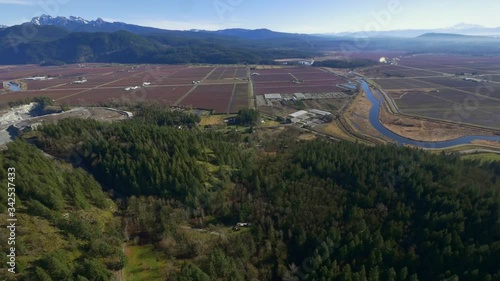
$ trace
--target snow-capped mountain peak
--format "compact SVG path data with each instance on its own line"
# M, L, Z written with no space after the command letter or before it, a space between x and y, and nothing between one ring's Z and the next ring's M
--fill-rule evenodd
M89 22L89 21L84 19L80 17L70 16L69 19L70 21L77 22L85 24L88 24Z
M448 29L456 30L471 29L480 28L484 28L483 26L475 24L460 23L458 24L453 26Z
M62 27L66 27L69 25L87 25L98 26L106 22L100 18L94 21L90 21L80 17L70 16L68 18L59 16L57 17L53 17L49 15L42 15L34 18L30 22L35 25L53 25Z

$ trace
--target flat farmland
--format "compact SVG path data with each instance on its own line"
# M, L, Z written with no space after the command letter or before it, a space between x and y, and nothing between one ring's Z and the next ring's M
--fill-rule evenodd
M218 80L225 71L227 67L217 67L207 78L207 80Z
M331 74L320 72L322 73L292 73L292 75L303 81L309 81L328 80L334 82L335 78L337 78L336 80L340 83L343 79L341 77L335 76Z
M474 90L470 89L469 88L469 92L481 95L486 96L497 99L500 99L500 85L498 84L494 85L490 85L486 86L475 87Z
M396 77L405 77L409 78L414 77L419 77L438 76L436 75L442 76L443 74L435 72L434 70L415 69L401 66L389 65L378 66L369 68L362 71L365 76L372 78L385 78L393 76Z
M483 75L485 76L480 76L481 79L484 79L489 81L498 82L500 83L500 75Z
M406 113L416 116L425 117L449 121L459 123L463 123L492 128L496 129L500 129L498 122L500 116L497 114L485 111L481 111L477 110L471 111L454 110L453 107L446 107L438 107L431 110L416 108L409 109Z
M321 93L340 92L344 90L333 85L327 85L305 86L300 86L294 85L296 86L280 87L257 87L255 88L257 96L258 95L271 94L276 93L283 94L306 93Z
M27 91L13 92L9 92L4 94L0 94L0 104L5 104L9 102L32 98L42 96L51 98L55 100L60 98L80 92L80 90L48 90L44 91Z
M0 103L5 103L22 99L40 96L46 96L54 99L56 103L76 106L87 105L96 105L115 101L128 102L138 102L151 101L167 105L175 105L177 101L183 99L180 105L214 110L219 113L234 112L249 106L248 83L236 83L232 82L239 75L246 77L248 69L244 66L222 66L158 65L112 65L93 64L89 65L70 65L59 67L21 66L5 66L0 68L0 81L20 80L27 83L28 91L8 92L4 91L0 93ZM28 81L23 78L35 76L53 77L53 79L38 81ZM134 86L141 86L143 82L151 82L150 86L143 87L134 91L127 91L123 88ZM85 77L88 82L81 84L71 84L80 77ZM206 77L216 77L215 84L203 79ZM197 85L193 85L191 81L202 81Z
M295 80L293 76L288 73L277 73L279 74L258 75L254 75L253 77L253 81L256 83L266 82L281 81L287 81L291 82L291 81Z
M50 88L54 88L60 86L65 85L75 80L70 79L60 79L57 78L53 79L38 81L32 81L30 80L24 81L27 85L27 89L30 90L40 90Z
M140 86L145 82L153 83L146 76L139 74L140 75L135 74L137 75L122 78L118 78L119 80L118 81L107 84L107 86L112 87L123 87Z
M450 121L461 122L500 129L500 116L499 112L500 104L500 100L483 97L451 89L442 89L437 92L430 92L412 91L406 92L390 91L389 93L403 113L417 116L435 118Z
M222 84L218 85L200 85L179 104L186 107L212 109L217 113L226 113L229 106L235 85L233 84Z
M431 83L420 80L417 80L409 78L389 78L387 79L374 79L375 84L376 83L384 89L388 90L403 89L415 89L419 88L420 89L435 88L436 86L437 85Z
M384 89L395 102L402 112L417 116L437 118L443 120L461 122L500 129L500 57L480 57L438 54L430 55L420 55L404 56L400 58L398 66L376 66L369 69L363 73ZM377 69L379 74L383 72L404 74L406 78L395 77L391 78L379 78L383 75L377 75ZM488 81L484 82L465 81L465 77ZM410 77L410 72L417 76ZM459 76L454 74L464 74Z
M434 95L429 94L416 91L412 91L407 93L400 98L396 101L399 108L403 113L407 113L411 112L415 109L419 110L440 111L449 108L453 108L453 102L444 100L439 98Z
M99 68L78 68L80 67L75 68L52 69L45 70L41 73L38 74L41 76L47 76L61 78L75 78L85 76L90 74L97 75L101 75L105 73L114 72L121 70L122 68L111 67Z
M86 89L98 87L110 87L108 86L116 81L129 78L127 76L105 75L107 76L95 77L87 78L87 82L86 82L82 84L75 84L69 83L73 81L71 81L65 84L62 84L54 88L61 89ZM135 85L129 85L132 86L137 86Z
M0 102L6 102L27 97L46 96L53 98L57 103L72 105L91 105L107 103L114 101L145 101L149 100L163 104L170 105L178 104L182 106L209 109L214 109L217 113L236 112L243 108L247 108L251 100L248 94L249 84L243 81L235 82L237 78L247 77L248 71L247 66L223 66L155 65L67 65L60 67L16 66L0 68L0 80L20 80L33 75L50 76L55 79L40 81L27 81L28 91L4 94L0 95ZM318 68L304 67L295 68L291 67L270 67L260 70L251 70L261 74L253 77L256 94L275 93L291 94L296 93L319 93L342 92L336 85L348 82L339 76L327 73ZM134 91L126 91L124 87L141 86L143 82L150 82L150 85ZM88 82L81 84L71 84L80 77L85 77ZM193 85L192 81L201 81L200 84ZM301 80L298 84L291 82L295 80Z
M193 77L193 80L196 80L197 77L199 81L200 80L206 76L216 68L217 67L187 67L189 68L178 69L180 70L171 76L173 78L180 76L178 77Z
M234 79L236 75L237 68L235 67L229 67L227 68L226 68L222 75L218 78L221 79Z
M247 77L247 69L245 68L240 68L236 71L236 75L234 75L238 78L242 78Z
M143 92L144 99L149 100L155 101L163 104L170 105L174 105L174 103L186 93L191 90L193 86L160 86L156 87L150 87L146 88Z
M332 74L324 72L317 68L283 68L281 69L267 69L262 71L258 70L259 75L251 76L254 83L254 88L256 95L260 95L278 93L282 94L305 93L319 93L340 92L345 91L335 85L348 82L342 77ZM292 83L297 80L301 81L298 83Z
M150 101L168 105L172 105L188 91L193 87L189 86L173 87L171 86L163 86L159 87L144 88L134 91L128 91L118 88L103 88L91 89L69 97L63 98L57 101L64 104L75 105L93 105L110 102L123 102L134 103Z
M241 109L248 108L249 104L248 91L248 84L244 83L246 84L237 84L234 90L233 97L233 98L229 107L229 112L227 113L236 113Z
M399 63L402 66L411 67L426 70L438 71L450 74L453 74L462 72L469 73L475 72L492 73L496 73L500 74L500 57L478 57L454 55L447 55L439 54L430 55L415 55L402 57Z
M438 86L450 88L471 87L475 87L480 85L479 83L471 81L466 81L460 78L448 77L445 77L441 78L421 78L417 80L422 81L426 83L430 83L435 85Z
M127 100L127 94L131 98L136 96L131 96L131 93L126 92L122 89L110 88L102 88L100 89L90 89L85 91L81 91L77 94L68 96L63 98L56 99L56 102L67 105L80 106L84 106L97 105L103 103L107 103L119 100Z
M169 78L159 79L155 81L151 81L152 85L164 85L168 86L175 85L192 85L192 82L195 81L200 81L197 79L193 79L193 77L188 77L180 78L182 77L178 77L176 78Z

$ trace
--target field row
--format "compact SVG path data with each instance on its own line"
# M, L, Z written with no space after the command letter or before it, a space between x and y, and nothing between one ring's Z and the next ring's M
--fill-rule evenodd
M279 93L280 94L307 93L316 93L339 92L345 91L335 85L348 82L345 79L339 76L323 72L323 71L317 68L284 68L282 69L274 69L258 70L252 77L254 84L255 94L259 95Z
M66 105L79 106L98 105L113 102L125 102L129 103L142 102L154 102L172 106L195 86L190 85L188 86L164 86L141 88L135 91L125 91L120 88L71 89L55 89L36 91L29 91L11 92L0 95L0 103L5 103L22 99L43 96L54 99L57 103ZM232 84L206 85L199 85L179 104L180 106L196 108L211 109L218 113L233 113L242 108L248 107L248 83Z

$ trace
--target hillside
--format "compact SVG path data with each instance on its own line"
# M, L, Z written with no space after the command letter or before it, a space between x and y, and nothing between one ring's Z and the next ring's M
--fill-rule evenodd
M2 267L0 274L3 280L108 280L114 271L123 267L125 258L121 250L121 229L120 220L115 217L117 207L103 192L101 186L84 170L74 168L68 164L52 160L24 141L17 141L8 145L8 150L0 152L1 178L12 183L10 193L15 193L15 205L0 204L1 212L0 219L7 221L7 211L12 212L15 207L16 229L15 244L3 243L1 247L3 253L9 252L7 247L16 247L16 275L7 272L7 266ZM4 241L8 241L9 232L1 231L0 236ZM3 202L7 202L7 192L2 192L0 198ZM2 255L1 260L4 265L8 263L8 256Z
M369 147L351 143L332 143L320 140L297 142L297 132L289 130L268 138L247 130L203 131L194 124L199 121L195 116L166 111L158 107L138 106L134 119L111 124L88 120L65 120L56 125L45 125L37 132L26 135L45 151L85 168L91 175L48 159L18 140L2 156L4 168L15 165L17 169L19 195L27 216L48 217L73 210L105 207L92 177L115 196L124 228L82 237L75 233L82 254L73 254L65 274L88 276L89 272L102 272L103 280L110 274L104 269L121 268L116 264L85 257L94 250L111 251L112 247L93 247L88 239L118 237L126 244L127 259L124 264L124 273L136 280L452 280L497 280L500 276L497 260L500 253L498 218L500 207L500 163L482 164L478 161L463 161L457 156L435 155L417 150L392 146ZM61 275L44 262L27 261L22 276L34 273L62 281ZM47 189L30 189L35 181L46 182L41 177L48 177ZM90 183L92 192L80 193L78 186L84 182ZM41 166L58 171L39 173L32 170ZM34 239L32 232L23 232L22 239ZM73 178L64 173L78 173L77 181L65 182ZM233 229L237 222L250 223L237 230ZM65 247L61 244L51 246L54 252ZM85 261L83 267L77 266L77 259ZM25 157L29 152L36 156L29 160Z
M126 31L106 32L70 32L60 27L52 26L25 24L21 26L14 26L0 31L0 64L26 64L31 63L40 64L94 62L143 63L218 63L226 64L249 63L272 63L273 59L288 57L306 57L318 54L304 43L297 42L292 46L283 49L285 42L260 42L247 39L238 39L228 36L206 33L172 31L153 35L141 35ZM28 30L33 36L24 36Z
M360 41L354 36L319 36L278 32L266 29L228 29L216 31L193 30L189 31L165 30L117 22L111 23L99 19L90 21L77 17L58 17L43 16L34 18L31 22L16 26L0 29L0 64L41 64L45 65L71 63L96 62L184 64L190 63L231 64L276 64L275 59L294 58L313 58L336 50L351 56L362 51L385 50L404 51L412 54L425 53L448 53L468 55L486 55L497 54L500 48L496 38L490 37L432 34L428 34L415 38L399 38L395 37L371 38L362 49L354 48Z
M109 32L126 31L138 34L147 34L167 32L166 30L123 23L124 22L107 22L100 18L93 20L87 20L80 17L71 16L68 18L59 16L57 17L53 17L49 15L43 15L32 18L29 23L38 26L56 26L72 32Z

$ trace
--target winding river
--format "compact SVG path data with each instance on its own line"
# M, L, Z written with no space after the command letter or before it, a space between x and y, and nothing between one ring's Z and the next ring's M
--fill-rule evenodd
M442 149L460 145L468 144L472 141L479 140L500 141L500 136L466 136L458 138L452 140L437 142L425 142L412 140L396 134L388 129L381 123L379 119L379 115L381 108L381 102L377 99L366 81L362 80L361 85L367 96L372 105L369 116L369 120L371 124L379 133L395 142L399 145L413 145L421 148L432 149ZM383 100L381 96L381 100Z

